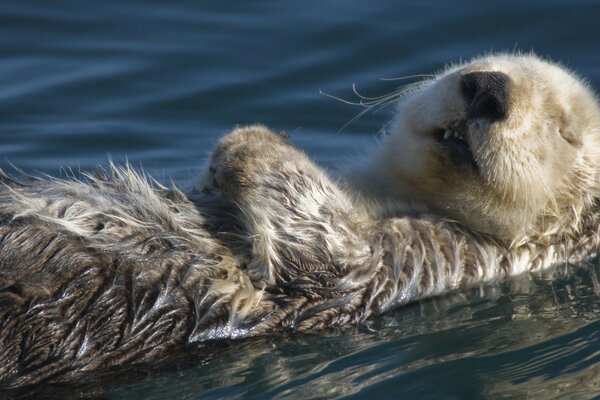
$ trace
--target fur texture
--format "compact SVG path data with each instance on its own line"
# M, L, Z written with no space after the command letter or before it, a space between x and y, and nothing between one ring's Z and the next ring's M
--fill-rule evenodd
M258 125L237 129L218 143L203 177L189 193L163 187L127 167L110 166L104 171L81 180L12 179L3 174L0 201L0 386L16 387L48 380L65 381L110 365L158 361L172 351L200 341L266 334L284 330L305 331L361 321L409 302L563 262L578 261L595 254L599 245L600 211L597 202L598 109L591 95L578 81L571 97L557 96L555 101L583 109L554 120L564 141L534 139L539 132L527 131L523 111L497 124L466 119L460 94L452 91L458 87L457 74L468 69L499 68L510 77L518 76L523 65L544 78L559 68L528 56L495 56L450 69L401 99L395 127L374 158L357 167L344 184L335 182L285 138ZM414 118L425 125L444 114L460 116L459 121L472 125L467 132L479 168L477 173L445 161L442 146L434 146L422 131L408 125ZM462 197L444 180L426 179L424 184L438 185L438 197L422 201L435 186L406 183L405 174L429 174L438 160L446 164L445 174L464 192ZM537 105L538 96L521 89L513 77L510 110L526 109L527 95ZM526 145L514 154L504 135L514 125ZM428 164L404 165L407 148L419 151ZM527 143L552 143L550 150L564 150L557 160L546 154L541 161L539 147ZM533 160L524 167L510 164L510 157ZM435 87L442 89L441 103L434 99ZM489 175L493 164L504 177ZM371 173L377 189L365 183ZM386 149L395 149L399 152L394 160ZM485 132L488 138L475 139L475 133ZM498 235L488 232L490 227L499 227ZM522 190L533 192L525 202ZM425 212L411 204L425 204Z

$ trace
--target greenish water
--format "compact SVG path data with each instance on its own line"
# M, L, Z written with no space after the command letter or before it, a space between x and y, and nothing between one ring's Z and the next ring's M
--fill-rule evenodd
M213 143L235 125L259 122L290 133L295 143L328 168L364 149L390 117L388 108L366 116L339 130L361 110L321 95L320 91L351 100L353 82L364 95L380 95L395 89L401 82L383 79L433 72L448 63L490 51L521 49L562 61L600 88L600 54L598 50L600 3L589 1L505 1L501 2L395 1L301 1L256 2L60 1L2 1L0 7L0 165L6 168L11 162L27 171L60 175L62 166L90 169L109 158L142 166L163 182L172 177L183 187L194 178ZM542 275L527 276L496 286L413 305L366 324L313 335L265 338L203 348L157 370L122 373L121 379L95 378L80 387L48 387L38 389L36 397L100 396L111 399L288 398L326 398L340 396L352 398L592 398L600 396L600 268L596 260L586 265L561 267Z

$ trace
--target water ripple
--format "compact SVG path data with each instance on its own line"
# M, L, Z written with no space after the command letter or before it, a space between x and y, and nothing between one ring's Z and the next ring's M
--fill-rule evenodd
M124 1L85 2L65 0L46 2L0 1L0 128L3 168L12 162L30 172L35 170L56 175L67 165L89 169L107 160L109 153L116 161L131 160L167 183L171 177L184 186L193 180L214 142L235 125L259 122L290 133L293 141L330 170L367 147L391 116L390 108L366 116L337 132L361 110L320 95L320 91L352 100L352 83L356 83L363 93L377 95L393 91L399 83L378 79L433 72L448 63L492 50L535 49L538 53L562 60L600 87L600 54L597 49L599 3L586 0L564 1L446 2L434 0L408 2L340 0L319 3L286 1L265 3ZM361 325L312 335L264 338L231 343L210 351L199 345L198 354L185 354L176 362L152 370L129 367L104 380L99 377L70 388L49 385L21 397L70 398L77 394L117 399L266 398L483 398L588 398L600 395L600 291L598 262L577 266L561 266L552 271L416 304Z

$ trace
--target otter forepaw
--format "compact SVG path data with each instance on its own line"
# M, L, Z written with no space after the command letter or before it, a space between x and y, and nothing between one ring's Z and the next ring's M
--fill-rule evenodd
M206 169L201 186L204 191L221 191L230 195L235 195L240 190L252 182L253 176L261 166L267 168L274 160L273 154L275 149L292 149L284 133L277 134L260 125L254 125L245 127L237 128L232 132L219 141L212 154L209 165Z

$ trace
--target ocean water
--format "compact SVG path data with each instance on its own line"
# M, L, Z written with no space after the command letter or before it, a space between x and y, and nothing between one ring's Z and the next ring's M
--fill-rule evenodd
M18 1L0 1L0 167L10 168L11 163L28 172L61 176L67 168L90 170L110 159L140 166L164 183L172 179L184 188L194 179L215 140L237 125L259 122L289 133L294 143L327 168L335 169L340 161L358 154L373 141L392 114L389 108L352 120L362 109L321 94L356 101L352 85L364 96L379 96L411 80L391 79L434 72L445 65L491 51L531 51L561 61L600 88L600 54L598 50L600 3L592 1L508 1L498 2L425 0L368 2L355 0L246 2L224 1ZM80 385L39 387L33 395L42 398L102 397L107 399L328 398L413 398L417 399L514 398L592 398L600 396L600 266L597 259L581 265L559 266L545 273L520 277L504 283L408 306L362 325L307 335L255 339L198 347L197 353L180 356L177 361L151 370L123 371L119 379L95 377Z

